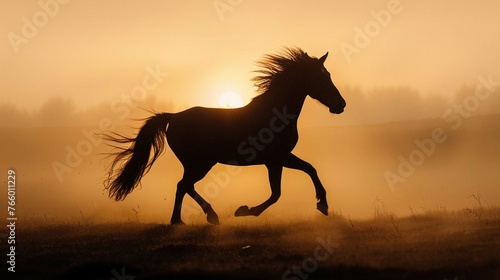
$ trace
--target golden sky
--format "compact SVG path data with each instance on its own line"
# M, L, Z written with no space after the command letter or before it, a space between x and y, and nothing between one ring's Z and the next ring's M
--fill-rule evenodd
M141 84L149 69L158 69L166 75L152 92L159 97L185 107L197 105L217 106L217 97L228 91L238 92L246 102L256 94L250 80L256 67L254 62L266 53L273 53L286 46L298 46L317 58L329 50L330 54L326 64L337 86L341 89L349 85L364 88L374 88L382 86L406 86L417 89L422 94L452 94L465 84L473 84L479 75L499 76L500 54L498 50L500 38L498 34L500 2L491 0L477 2L469 1L390 0L364 1L238 1L234 0L176 1L81 1L75 0L9 1L1 0L0 32L4 39L0 41L0 76L2 80L0 103L10 103L20 108L29 110L40 107L49 97L59 96L70 98L80 108L114 100Z

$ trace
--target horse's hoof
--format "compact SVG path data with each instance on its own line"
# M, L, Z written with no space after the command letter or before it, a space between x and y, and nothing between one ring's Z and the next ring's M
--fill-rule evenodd
M248 206L245 205L240 207L236 210L235 215L236 217L241 216L246 216L250 215L250 210Z
M211 224L216 225L220 225L219 219L217 214L215 212L213 213L208 213L207 216L207 221Z
M319 202L318 204L317 202L317 208L320 212L326 216L328 216L328 206Z

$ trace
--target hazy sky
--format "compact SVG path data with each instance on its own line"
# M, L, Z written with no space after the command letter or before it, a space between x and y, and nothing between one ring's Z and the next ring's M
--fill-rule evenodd
M114 100L130 93L133 88L141 85L152 68L166 74L150 93L183 106L201 105L216 106L218 96L227 91L236 91L247 101L256 94L250 81L256 62L263 54L274 52L285 46L299 46L310 54L319 57L329 50L330 54L326 64L339 88L356 85L366 88L385 86L406 86L417 89L423 94L452 94L465 84L475 84L478 75L500 76L500 38L498 34L500 2L495 0L475 1L387 1L230 1L226 0L184 1L60 1L66 4L52 0L30 1L0 0L0 33L4 35L0 43L0 76L2 80L0 103L11 103L20 108L29 110L40 107L49 97L60 96L71 98L80 108Z
M255 62L267 53L274 53L285 47L298 46L317 58L330 52L325 65L347 102L346 113L334 117L314 102L306 101L300 124L305 128L296 151L318 169L328 190L332 208L347 215L368 216L374 202L381 198L389 211L408 213L409 206L415 209L460 208L471 206L471 194L482 193L489 203L498 204L498 136L498 116L480 117L467 123L467 117L456 113L448 116L464 125L460 129L450 128L450 122L439 118L430 121L363 127L340 127L333 129L311 129L332 124L390 123L405 115L407 119L429 119L442 116L451 106L451 97L458 93L463 98L472 95L479 76L500 82L500 15L500 1L367 0L363 1L319 0L315 1L211 0L156 1L110 0L0 0L0 77L2 86L0 96L0 125L3 135L0 150L5 168L16 167L22 180L21 197L25 197L23 208L26 213L57 213L81 216L104 209L133 214L130 209L139 205L144 213L154 214L164 221L172 208L175 186L182 173L180 164L170 150L143 181L144 190L138 191L124 204L117 204L107 198L100 183L105 172L100 152L109 152L104 144L97 145L60 179L54 169L54 162L67 163L70 153L88 142L87 132L99 128L102 120L112 119L117 127L125 120L136 116L113 106L117 104L126 110L156 104L154 109L173 108L177 110L197 105L218 106L218 97L229 92L240 94L245 103L256 95L251 79L257 70ZM219 209L232 212L239 205L260 203L268 194L267 174L262 167L247 168L217 197L206 196ZM397 172L402 160L418 151L415 141L429 138L436 127L444 129L449 137L410 177L391 191L384 177L386 171ZM283 201L273 213L286 213L292 209L316 211L312 184L305 174L289 171L284 176ZM475 114L500 113L500 96L497 90L487 102L477 103ZM210 175L197 185L200 191L213 180ZM44 128L24 129L7 129L15 126ZM226 167L218 166L214 173Z

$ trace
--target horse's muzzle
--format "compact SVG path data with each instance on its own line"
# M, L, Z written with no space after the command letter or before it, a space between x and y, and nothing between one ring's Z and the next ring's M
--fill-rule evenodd
M337 108L330 108L330 113L336 114L340 114L344 112L344 107L339 107Z
M339 98L341 99L335 101L331 103L330 104L329 109L330 113L339 114L343 113L345 108L346 104L345 100L343 98Z

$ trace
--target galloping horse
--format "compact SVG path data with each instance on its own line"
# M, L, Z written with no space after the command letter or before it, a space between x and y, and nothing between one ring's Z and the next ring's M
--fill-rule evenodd
M110 168L104 188L109 189L109 196L118 201L122 200L137 187L140 181L163 151L166 140L174 153L183 165L184 171L182 179L178 181L171 224L182 224L181 215L182 202L186 193L200 205L207 217L208 223L219 224L218 216L209 203L197 193L193 185L203 178L216 163L244 166L264 164L267 168L272 194L266 201L255 207L242 206L237 209L235 216L259 215L279 199L281 192L281 180L283 167L302 170L312 178L316 192L317 208L323 215L328 215L328 207L325 190L313 166L291 153L298 140L297 121L307 95L317 100L329 108L330 113L342 114L346 103L333 83L329 73L324 65L328 53L319 58L311 57L299 48L287 48L283 52L273 55L267 55L258 64L262 67L258 72L259 76L252 78L261 94L256 97L247 105L240 108L226 109L194 107L178 113L158 113L148 118L134 139L115 134L107 136L107 140L122 144L130 144L129 148L124 148L110 155L115 156Z

